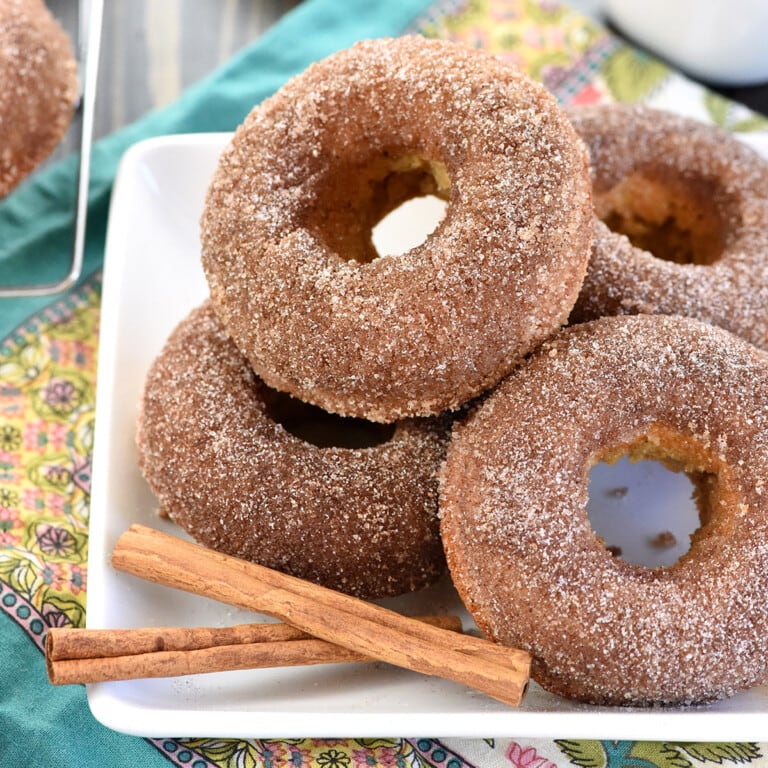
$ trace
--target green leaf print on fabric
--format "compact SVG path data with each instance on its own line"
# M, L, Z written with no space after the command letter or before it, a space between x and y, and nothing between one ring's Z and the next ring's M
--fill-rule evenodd
M65 495L74 491L73 483L71 461L69 454L64 452L51 452L30 460L26 469L27 478L41 491Z
M758 744L746 742L736 743L682 743L674 745L687 753L692 759L703 762L712 762L720 764L725 762L738 763L747 763L762 757L762 753Z
M270 762L262 762L262 755L255 743L250 741L230 739L183 739L179 742L189 748L193 749L210 761L223 768L257 768Z
M65 626L70 625L74 627L84 626L85 622L85 612L80 603L74 600L58 597L54 595L48 595L45 602L47 608L46 615L50 623L52 623L56 626ZM54 614L57 618L54 624L51 620Z
M610 94L616 101L628 103L636 103L646 99L670 76L670 71L667 66L635 49L626 46L618 49L604 63L602 73L605 84Z
M15 556L11 553L0 552L0 578L27 601L34 604L34 599L37 593L43 585L44 581L40 562L32 558L27 557Z
M10 392L19 390L39 377L48 367L50 363L50 354L48 349L41 340L33 340L19 346L12 354L6 356L0 363L0 379L4 390Z
M704 91L703 102L709 116L713 123L722 129L735 132L749 132L768 128L768 118L756 113L751 113L718 94L710 91Z
M705 92L704 97L704 103L710 117L715 124L721 128L725 128L728 122L728 114L730 110L730 106L727 100L717 94L710 92Z
M649 764L660 768L691 768L692 762L673 745L661 742L635 742L628 755L630 759L641 759L645 765Z
M714 763L721 764L725 762L746 763L761 757L759 745L752 743L684 743L616 741L556 740L555 743L572 764L584 768L692 768L703 763Z
M556 740L555 743L560 750L568 757L571 763L582 768L604 768L607 764L607 758L603 743L599 741L579 740Z

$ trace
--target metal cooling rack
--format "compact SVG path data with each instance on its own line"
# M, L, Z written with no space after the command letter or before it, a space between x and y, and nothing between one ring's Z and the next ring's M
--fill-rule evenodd
M76 194L73 215L73 234L68 271L60 280L50 283L11 285L0 285L0 298L44 296L60 293L73 285L80 277L82 272L85 241L91 149L93 137L94 114L103 13L103 0L77 0L77 19L73 42L79 70L80 95L69 131L79 149L79 159L76 180Z

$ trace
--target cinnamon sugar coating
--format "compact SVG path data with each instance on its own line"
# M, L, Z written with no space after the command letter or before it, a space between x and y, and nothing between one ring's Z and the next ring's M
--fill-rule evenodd
M606 318L569 328L538 349L455 431L441 477L441 533L452 578L482 631L497 641L531 651L534 678L553 693L593 703L620 705L687 704L721 698L766 681L768 670L768 359L759 350L722 329L687 318L641 315ZM699 489L702 525L692 538L691 549L674 566L650 569L614 558L591 528L586 512L589 470L598 459L624 454L656 457L689 474Z
M141 469L160 502L160 513L168 516L204 545L361 597L370 598L401 594L430 585L445 569L437 522L437 470L448 440L448 424L440 419L398 421L390 438L367 448L318 447L293 435L270 415L270 394L227 335L208 301L179 324L148 373L141 404L137 436Z
M64 135L71 121L78 94L76 63L70 42L66 34L41 0L0 0L0 138L0 196L7 194L27 175L52 152Z
M645 313L686 315L728 329L764 349L768 348L768 162L732 135L694 120L642 106L604 105L572 109L569 117L591 152L594 201L600 221L596 222L595 240L588 272L572 317L575 323L605 315Z
M337 413L386 423L406 415L428 415L456 407L494 384L533 348L565 322L582 284L591 242L591 205L586 151L551 95L513 68L487 54L442 41L410 37L365 41L315 64L250 113L223 154L209 190L202 222L202 259L218 314L257 372L270 386ZM430 192L448 199L445 218L425 241L402 255L377 257L370 240L370 227L403 200Z

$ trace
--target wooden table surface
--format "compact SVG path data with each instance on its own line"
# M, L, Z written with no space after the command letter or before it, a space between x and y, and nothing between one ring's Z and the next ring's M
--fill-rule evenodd
M98 85L94 124L94 137L98 138L134 121L149 111L172 102L188 86L205 76L245 45L257 39L286 12L295 6L299 0L105 0ZM68 31L74 32L77 28L78 0L47 0L49 6Z

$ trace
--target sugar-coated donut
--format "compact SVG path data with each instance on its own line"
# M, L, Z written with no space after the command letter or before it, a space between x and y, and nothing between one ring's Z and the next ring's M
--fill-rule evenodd
M587 144L591 154L594 201L599 219L588 273L572 317L575 323L606 315L639 313L682 314L724 327L763 348L768 348L768 162L733 135L691 119L643 106L605 105L573 109L569 114L574 125Z
M2 141L0 148L0 196L7 194L27 175L50 154L63 137L71 121L78 93L76 63L69 38L41 0L0 0L0 134Z
M448 424L442 419L404 420L393 426L370 424L380 442L361 448L319 446L296 435L298 428L288 423L291 416L289 400L264 386L226 334L208 302L180 322L148 373L141 403L137 440L142 471L160 501L160 510L200 542L212 548L287 572L354 595L370 598L394 595L428 586L445 570L437 519L437 470L448 440ZM341 437L349 438L349 426Z
M496 641L529 650L533 657L532 677L553 693L597 704L683 704L716 699L765 681L768 676L768 405L768 361L762 351L722 329L687 318L637 315L606 318L569 328L540 348L455 431L441 476L441 530L450 572L462 597L481 630ZM612 460L625 452L636 458L653 458L687 473L696 486L702 525L693 535L690 550L671 567L645 568L612 556L590 526L586 510L589 469L601 459Z
M267 384L336 413L384 422L453 409L497 382L520 358L564 323L579 291L590 249L592 213L587 154L554 98L515 69L488 54L443 41L409 36L361 42L312 66L251 112L223 154L209 190L202 222L202 258L214 303L232 337ZM448 199L445 217L426 241L403 254L375 257L370 228L404 200L429 192Z

